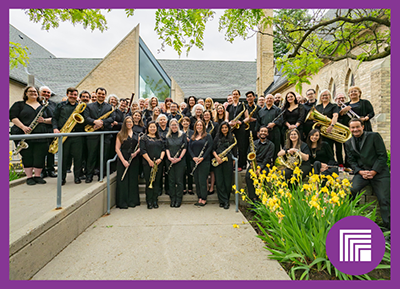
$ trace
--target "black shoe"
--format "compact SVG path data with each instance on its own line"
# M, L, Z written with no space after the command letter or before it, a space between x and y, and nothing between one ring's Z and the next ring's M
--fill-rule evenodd
M188 194L190 195L194 195L194 192L192 190L188 190Z
M183 192L183 195L186 195L187 193L187 191L185 189Z
M72 172L69 168L67 171L67 173L71 173Z
M173 201L171 201L170 206L171 207L175 207L176 203Z
M33 180L38 184L46 184L46 182L47 181L43 180L43 178L39 177L35 177L37 176L33 177Z
M48 171L47 175L48 173L48 177L49 176L53 178L57 177L57 174L53 171Z
M80 184L81 182L80 178L78 177L79 178L75 178L74 182L76 183L74 184Z
M32 176L30 179L29 177L26 181L26 184L29 185L36 185L36 183L33 178Z
M154 201L153 206L155 209L159 208L159 206L157 202L155 202Z
M84 175L80 176L81 181L82 180L85 180L87 178L85 177L87 176Z
M199 206L203 206L202 207L206 205L207 203L208 202L204 203L200 203Z
M162 191L161 190L158 194L158 196L161 196L162 195Z
M41 178L46 178L48 175L46 171L42 171L40 175Z
M169 195L169 191L165 191L165 194L168 195Z
M85 181L85 183L91 183L93 180L93 178L88 176Z
M224 209L229 209L230 206L229 203L225 203L224 205Z
M66 183L66 180L62 180L62 185L63 187Z
M153 205L150 203L147 204L147 209L153 209Z
M225 204L221 203L220 202L219 207L223 208L221 207L224 207L224 205Z
M175 202L175 208L179 208L181 206L181 202L177 202L176 204Z
M214 194L214 190L212 191L208 191L208 195L210 195Z

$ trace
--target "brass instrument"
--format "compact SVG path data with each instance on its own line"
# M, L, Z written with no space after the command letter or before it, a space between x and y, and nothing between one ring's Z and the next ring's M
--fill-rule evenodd
M183 149L184 149L185 145L185 143L183 143L180 148L174 156L174 158L178 158L178 157ZM172 161L166 172L164 173L167 174L168 174L169 171L173 165Z
M277 158L275 162L275 166L279 169L283 169L283 167L286 167L292 170L293 170L297 167L300 167L302 163L302 158L299 152L296 151L293 155L289 153L287 153L283 156Z
M228 159L227 155L233 148L237 143L235 136L233 136L234 138L234 143L231 145L229 147L219 154L218 155L219 158L221 158L222 162L228 161ZM216 158L213 158L211 162L214 167L217 167L219 164Z
M179 110L178 108L177 113L178 114L181 116L179 120L178 121L179 125L181 123L184 117L183 116Z
M131 163L133 159L132 155L131 155L128 160L129 165L125 169L123 174L121 178L121 182L123 180ZM133 153L134 153L138 150L140 142L140 137L144 134L142 131L140 134L139 132L138 138L138 142L134 149Z
M354 112L354 111L350 109L347 113L346 113L349 118L360 118L360 116ZM345 108L347 106L344 103L339 101L338 104L340 105L341 109Z
M233 119L230 121L235 122L239 120L239 119L243 114L246 110L244 106L244 103L243 106L243 110ZM241 124L236 123L235 125L231 127L231 130L238 129L239 129L240 125Z
M155 180L158 169L158 165L156 163L156 159L155 157L153 161L154 165L151 170L150 175L150 181L149 188L152 189L153 187L153 183Z
M253 131L250 131L249 142L250 149L250 153L247 155L247 159L249 160L251 167L254 173L255 172L257 171L256 148L255 150L255 147L252 132Z
M214 126L212 121L211 120L209 121L212 127L210 131L207 133L211 135L215 127Z
M94 129L94 125L87 124L89 125L86 125L84 130L87 132L93 132L98 129ZM112 110L106 113L96 120L102 120L108 117L109 117L110 114L114 111L114 107L112 107Z
M32 121L29 126L30 129L31 127L31 131L27 134L29 134L35 129L38 124L38 119L43 116L44 111L48 105L50 103L46 102ZM25 139L21 139L17 145L17 146L13 151L12 155L17 155L22 149L26 149L30 146L25 142Z
M255 107L251 112L249 115L249 118L251 118L253 114L254 114L258 107L256 104ZM246 126L245 130L249 130L250 128L250 124L248 123L245 124Z
M83 117L80 113L84 111L86 107L86 103L82 102L83 103L78 104L67 120L63 126L60 131L60 133L69 133L73 130L74 126L78 123L82 123L84 122L84 118ZM58 149L58 137L55 137L51 144L50 144L48 152L53 154L57 153ZM64 143L68 136L64 136L62 139L62 143Z
M317 125L321 125L320 129L321 135L334 140L341 143L344 143L349 140L352 136L352 135L348 127L342 124L338 123L335 124L333 128L331 133L326 133L326 129L330 126L331 120L331 119L326 116L325 116L320 113L313 106L309 112L307 116L305 121L309 120L313 120L317 122L312 127L313 130L316 126Z
M201 158L204 153L206 147L208 143L208 141L206 141L198 157L199 158ZM191 173L192 177L194 173L194 172L196 169L199 163L197 162L196 162L194 167Z

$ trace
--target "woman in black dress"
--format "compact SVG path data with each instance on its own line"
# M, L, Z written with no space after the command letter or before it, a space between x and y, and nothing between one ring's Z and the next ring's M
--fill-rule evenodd
M210 134L212 138L213 139L214 139L217 133L219 124L212 121L212 112L209 110L205 110L203 113L203 119L205 123L206 128L206 132ZM210 173L208 194L210 195L214 193L215 177L214 171L214 167L210 165Z
M325 175L331 175L334 173L339 174L337 164L334 159L334 155L332 150L330 146L327 142L323 141L321 137L319 129L312 129L309 134L306 141L311 153L309 161L312 166L313 166L315 175L321 173Z
M364 125L364 131L372 131L372 126L370 120L375 116L374 110L372 105L369 101L365 99L361 99L362 92L360 88L356 86L349 87L348 94L351 100L344 104L348 105L340 111L340 114L344 116L343 122L348 126L348 122L350 121L350 117L347 116L347 112L351 110L358 115L361 120L363 121Z
M300 169L302 170L302 174L303 178L307 176L311 170L311 165L309 160L310 156L310 152L309 148L306 143L301 141L300 133L296 128L288 130L286 141L285 145L282 150L278 152L278 157L281 157L288 153L293 156L297 152L299 153L302 160L302 165L301 163ZM293 170L289 168L285 168L284 170L286 180L290 180L293 174Z
M196 97L194 96L189 96L189 98L187 100L187 105L182 111L183 116L186 116L190 118L192 115L192 110L195 105L196 105L197 101Z
M120 131L117 135L116 139L115 150L118 156L117 167L117 176L116 199L116 208L126 209L129 207L135 207L140 205L139 190L139 186L138 179L139 175L140 149L138 145L139 141L139 135L135 132L133 130L134 123L132 117L129 116L125 118ZM126 168L128 169L122 181L122 177ZM128 161L131 156L132 160L130 165Z
M214 119L213 117L214 122L218 122L216 123L220 124L225 121L226 117L226 112L225 107L221 104L219 104L216 108L216 113Z
M282 109L284 112L281 118L282 126L283 127L282 131L284 138L287 134L288 130L296 129L300 132L300 136L303 136L303 124L305 120L306 115L305 114L305 109L303 105L298 103L296 96L294 92L288 92L285 97L284 107ZM286 138L284 141L286 142Z
M142 117L142 113L138 110L134 111L133 112L132 117L133 121L133 125L134 123L132 130L137 133L143 133L145 132L145 128Z
M193 176L189 173L191 173L191 157L189 153L186 153L184 159L185 157L185 162L186 164L184 177L183 181L183 185L184 189L183 194L186 194L186 192L191 195L193 195ZM181 122L182 126L182 130L186 135L188 143L192 137L194 133L194 131L189 128L190 124L190 118L186 116L184 116L182 121ZM186 191L186 188L186 179L187 177L188 187Z
M186 165L184 157L187 149L187 139L186 134L179 130L179 122L174 118L170 120L170 125L169 130L166 137L166 154L168 159L167 163L166 168L168 175L169 186L169 190L171 202L170 206L177 208L181 206L183 194L183 182L185 166Z
M147 129L147 134L142 137L140 141L140 147L141 153L143 157L143 167L146 186L145 192L146 192L147 209L158 208L158 192L160 187L160 183L162 175L162 170L160 170L160 164L164 158L165 152L165 146L164 142L160 137L157 130L157 124L153 121L149 121ZM152 184L152 188L149 188L151 175L153 168L156 163L158 167L155 175L154 180Z
M38 124L33 130L29 127L43 107L39 102L38 91L34 86L27 86L23 93L23 100L15 102L11 107L9 111L9 118L13 125L10 132L11 135L34 134L48 133L45 124L51 124L51 112L46 108L44 108L42 116L37 119ZM40 177L42 169L45 163L45 159L48 148L48 140L44 138L40 139L24 140L28 144L28 148L20 150L20 154L22 158L22 162L27 179L26 183L29 185L44 184L47 182ZM14 140L16 147L21 140Z
M207 198L207 178L209 173L210 167L211 154L213 143L212 137L206 132L205 125L202 120L197 120L194 126L195 128L194 133L189 143L189 152L191 156L194 163L193 168L198 164L193 174L196 186L196 191L199 201L194 205L199 206L205 206Z
M214 140L213 149L213 155L218 162L218 166L214 168L218 198L219 200L219 206L225 209L229 209L230 194L232 190L233 161L232 154L235 148L237 154L237 146L230 150L226 156L228 157L228 161L222 162L222 159L218 155L224 151L235 142L228 123L226 122L222 122L218 129L217 135Z
M168 119L166 115L165 114L161 114L157 117L156 122L158 129L158 133L161 139L165 142L167 133L168 133L168 126L167 128ZM159 196L162 195L163 190L163 186L166 194L169 195L169 186L168 175L165 174L167 168L166 165L166 159L164 159L164 160L159 167L159 168L163 173L162 178L160 184L159 192Z

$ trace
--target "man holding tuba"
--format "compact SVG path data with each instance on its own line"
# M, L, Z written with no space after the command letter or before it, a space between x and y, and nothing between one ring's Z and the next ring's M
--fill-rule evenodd
M256 166L257 166L255 173L258 174L264 170L265 170L268 175L269 168L268 170L267 164L272 165L273 161L275 146L272 142L268 140L268 128L265 126L261 126L259 129L259 139L252 143L250 138L250 143L247 157L250 164L247 170L245 178L248 191L248 195L251 200L256 201L259 199L255 193L255 188L252 181L249 170Z
M84 131L111 131L111 125L114 121L115 116L114 115L112 106L105 102L107 92L105 88L100 87L96 89L97 101L89 104L84 112L85 123L87 124ZM85 182L90 184L93 180L93 176L96 164L99 164L100 144L100 135L91 135L89 134L87 138L88 155L87 162L87 174ZM111 134L104 136L104 169L110 152L111 140Z
M62 168L62 185L66 184L67 164L67 158L73 158L74 166L74 180L76 184L81 183L79 176L81 171L82 161L82 137L69 137L64 141L63 146L63 152L62 159L63 157ZM53 133L60 133L61 127L62 129L67 122L76 122L71 116L74 112L78 105L77 99L78 97L78 89L71 87L67 89L67 100L57 104L53 114L52 121ZM82 123L78 123L72 124L73 128L72 130L64 131L62 132L83 132L83 119L81 116Z

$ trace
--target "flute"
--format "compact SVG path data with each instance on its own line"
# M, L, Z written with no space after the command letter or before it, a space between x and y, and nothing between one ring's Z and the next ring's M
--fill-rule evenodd
M121 179L121 181L123 180L127 172L127 170L128 170L133 159L132 154L131 154L130 158L128 160L129 165L125 168L123 175ZM138 150L140 141L141 134L142 135L145 133L139 133L138 137L138 141L137 145L136 145L133 153L134 153Z
M208 143L208 141L206 141L198 157L199 158L201 158L204 153L204 151ZM200 162L196 162L195 166L192 171L191 174L193 177L194 172L196 169L199 163Z

